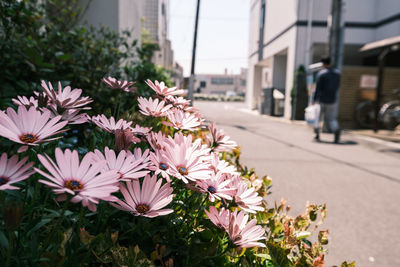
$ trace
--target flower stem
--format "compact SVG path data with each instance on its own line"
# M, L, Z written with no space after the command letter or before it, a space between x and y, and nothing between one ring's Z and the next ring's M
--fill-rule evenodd
M13 231L9 230L8 233L9 241L8 239L9 243L7 252L7 256L6 265L8 267L12 265L10 265L11 263L11 257L13 249L14 244L13 243L13 238L14 240L13 235L14 237Z

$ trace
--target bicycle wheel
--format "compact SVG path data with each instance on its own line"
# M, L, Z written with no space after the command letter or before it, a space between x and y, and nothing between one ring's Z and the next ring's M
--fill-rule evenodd
M400 124L400 102L398 101L392 101L383 105L380 111L379 117L382 122L383 125L386 129L393 130Z
M356 108L355 116L356 122L360 128L372 128L375 124L375 103L371 101L366 101L359 103Z

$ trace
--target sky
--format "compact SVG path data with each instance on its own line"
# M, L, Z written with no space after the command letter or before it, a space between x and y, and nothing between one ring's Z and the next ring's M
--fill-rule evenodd
M195 73L198 74L224 73L225 69L230 73L239 73L242 67L247 68L248 60L249 10L249 0L201 0L200 7L197 41ZM170 0L170 14L169 35L174 53L174 60L178 62L183 67L185 77L190 74L192 52L194 32L195 14L196 10L197 0Z

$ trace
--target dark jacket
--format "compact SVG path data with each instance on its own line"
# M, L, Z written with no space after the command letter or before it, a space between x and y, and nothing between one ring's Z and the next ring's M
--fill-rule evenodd
M338 70L332 68L328 68L320 71L317 75L316 90L314 96L314 101L327 104L332 104L336 102L336 98L337 94L340 84L340 74Z

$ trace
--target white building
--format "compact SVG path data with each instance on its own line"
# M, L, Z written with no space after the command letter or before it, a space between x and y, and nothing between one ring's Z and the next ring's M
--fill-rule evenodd
M149 33L150 37L154 42L158 44L159 50L155 52L153 58L153 62L171 70L173 69L173 53L170 40L168 38L169 14L169 0L143 0L144 4L143 29Z
M142 24L141 20L143 15L144 4L144 0L99 0L93 1L85 0L81 0L81 5L85 12L81 22L97 27L105 26L116 32L121 33L126 30L130 31L131 34L130 41L138 40L140 45L142 29Z
M195 93L210 94L215 94L226 95L228 94L241 95L245 94L246 89L247 69L242 68L240 74L228 74L226 70L224 74L196 74L195 78L194 91Z
M249 66L246 101L250 109L255 109L260 104L262 88L272 87L285 90L285 106L284 117L291 118L291 104L290 93L293 85L294 71L301 65L318 61L321 56L328 54L328 47L327 43L329 32L327 25L331 7L331 0L251 0L250 15ZM359 53L359 48L366 43L394 36L400 35L400 0L344 0L343 17L345 27L343 65L368 65L368 60ZM310 58L307 62L307 22L309 10L313 10L310 16L312 23L310 39ZM312 9L308 6L312 2Z
M88 6L89 0L81 0L81 6L86 9L81 22L85 22L96 27L106 26L112 30L120 33L127 30L131 33L130 41L138 40L138 45L141 45L143 31L147 32L152 41L158 44L159 48L155 53L153 58L153 62L171 70L173 69L173 53L170 40L168 40L169 4L169 0L101 0L91 1Z

